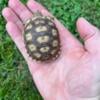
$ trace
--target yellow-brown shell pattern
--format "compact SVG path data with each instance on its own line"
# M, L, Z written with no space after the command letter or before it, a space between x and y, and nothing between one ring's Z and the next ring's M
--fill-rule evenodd
M57 58L60 52L60 42L59 33L54 22L53 21L51 17L47 16L42 16L42 15L40 16L36 15L38 16L34 16L30 19L26 21L25 26L24 35L24 39L26 47L27 50L30 56L34 59L40 61L45 61L55 59Z

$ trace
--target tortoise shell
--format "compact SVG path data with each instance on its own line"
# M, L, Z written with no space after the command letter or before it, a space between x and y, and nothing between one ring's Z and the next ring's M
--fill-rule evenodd
M41 61L45 61L55 59L58 57L60 49L60 40L58 31L54 22L53 21L52 17L40 15L35 14L37 15L35 15L30 19L28 19L25 23L24 38L25 43L27 51L28 51L28 53L33 59Z

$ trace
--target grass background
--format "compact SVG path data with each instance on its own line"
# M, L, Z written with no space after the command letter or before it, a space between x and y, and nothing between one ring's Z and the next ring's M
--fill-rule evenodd
M0 100L42 100L42 99L35 86L33 81L32 80L31 76L27 67L27 65L22 56L11 39L8 35L6 31L5 26L6 23L4 19L1 14L2 9L7 6L7 4L8 0L0 0ZM64 26L68 28L75 36L79 38L79 36L76 29L75 23L78 17L82 16L89 20L90 22L99 27L100 27L100 0L36 0L45 6L48 10L64 24ZM28 0L20 0L24 3Z

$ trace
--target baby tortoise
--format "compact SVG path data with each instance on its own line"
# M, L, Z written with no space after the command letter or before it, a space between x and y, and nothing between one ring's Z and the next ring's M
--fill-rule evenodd
M41 13L37 12L39 13L35 13L31 19L28 19L25 23L24 38L25 43L26 47L27 50L29 55L34 59L40 61L44 61L53 60L57 58L60 52L60 40L58 31L54 22L53 23L54 19L53 18L48 16L43 16Z

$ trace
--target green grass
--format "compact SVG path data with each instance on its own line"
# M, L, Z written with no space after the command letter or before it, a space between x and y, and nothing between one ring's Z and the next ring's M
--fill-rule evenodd
M11 39L8 35L6 31L5 26L6 23L4 19L1 14L2 9L7 6L7 1L9 0L0 0L0 100L42 100L42 99L33 82L26 63L22 56ZM75 36L79 37L79 36L76 29L75 23L77 19L77 18L82 16L89 20L90 22L99 27L100 27L100 0L36 0L38 1L42 4L56 17L64 24L64 26L68 28ZM28 0L22 0L24 3Z

